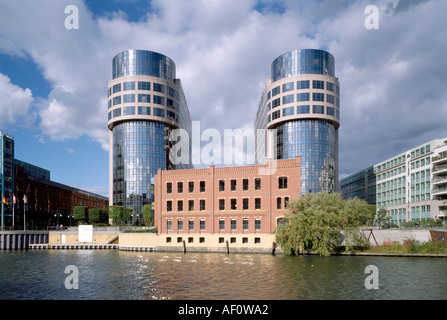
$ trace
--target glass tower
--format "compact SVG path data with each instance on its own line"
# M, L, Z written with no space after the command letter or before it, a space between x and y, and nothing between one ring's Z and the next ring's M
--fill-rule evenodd
M109 199L110 205L117 205L132 209L133 215L133 222L142 221L142 206L153 202L153 178L159 168L164 170L190 168L191 150L191 119L180 79L176 79L176 68L174 62L166 56L155 52L139 50L128 50L118 54L113 58L112 69L112 77L108 85L108 103L109 153ZM172 152L174 145L179 141L186 142L186 148L180 148L180 151Z
M302 49L285 53L274 60L271 66L271 78L267 79L258 109L255 121L255 127L258 133L256 140L256 154L258 162L263 162L265 157L276 159L290 159L301 155L302 167L302 181L301 189L303 194L307 192L334 192L338 190L338 129L340 125L340 89L338 80L335 76L335 60L331 54L323 50L307 49Z

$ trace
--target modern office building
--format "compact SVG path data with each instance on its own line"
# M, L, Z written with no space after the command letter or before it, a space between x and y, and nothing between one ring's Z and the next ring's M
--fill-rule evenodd
M176 79L176 66L170 58L159 53L140 50L128 50L118 54L113 58L112 69L112 77L108 85L108 118L109 140L109 198L110 205L119 205L133 210L133 221L142 220L142 206L153 202L153 178L159 168L164 170L175 169L191 168L191 143L189 139L191 135L191 121L188 107L180 79ZM171 152L174 143L183 139L188 139L189 150L184 149L180 152ZM173 133L180 136L180 140L170 139Z
M10 225L12 218L13 212L12 208L14 189L14 137L6 133L0 132L0 171L1 211L1 224L2 230L4 225Z
M241 166L231 167L213 167L198 169L172 170L159 170L155 178L155 223L160 234L171 234L175 235L188 234L204 234L239 235L272 234L278 223L282 222L287 211L287 203L299 197L301 184L301 160L299 156L293 159L277 160L270 160L264 165Z
M271 66L271 78L267 79L257 112L255 126L257 130L256 143L256 158L259 164L263 162L262 158L283 159L290 159L297 156L301 157L301 189L303 193L324 191L333 192L338 190L338 129L340 125L340 89L339 82L335 75L335 61L333 55L323 50L303 49L285 53L274 60Z
M385 208L392 224L399 225L406 221L416 221L426 219L445 218L447 211L447 137L433 140L399 154L342 179L340 182L342 195L347 199L357 197L365 200L371 204L375 204L378 210Z
M100 195L59 183L50 180L50 171L17 159L15 159L14 149L15 145L14 137L6 133L0 133L1 196L2 194L1 211L1 229L5 228L42 227L54 226L58 224L69 225L73 222L73 210L75 206L85 206L89 208L95 208L108 209L108 198Z

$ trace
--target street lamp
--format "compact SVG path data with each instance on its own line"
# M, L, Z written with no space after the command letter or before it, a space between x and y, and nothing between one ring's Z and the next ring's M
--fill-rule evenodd
M63 218L62 217L62 214L61 213L57 213L53 215L56 217L57 217L57 225L56 229L58 229L59 225L59 217Z

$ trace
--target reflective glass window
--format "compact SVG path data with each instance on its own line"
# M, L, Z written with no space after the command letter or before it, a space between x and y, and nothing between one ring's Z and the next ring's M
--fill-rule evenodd
M309 101L310 99L310 94L308 93L298 93L297 96L297 102L304 101Z

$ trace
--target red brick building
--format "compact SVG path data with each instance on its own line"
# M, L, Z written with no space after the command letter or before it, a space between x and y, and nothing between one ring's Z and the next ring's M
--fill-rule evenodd
M290 200L295 199L301 194L301 158L282 160L273 160L265 165L226 167L213 167L198 169L174 170L163 171L159 169L155 179L154 213L155 223L160 234L179 233L202 234L269 234L273 232L278 222L288 212L285 208Z

